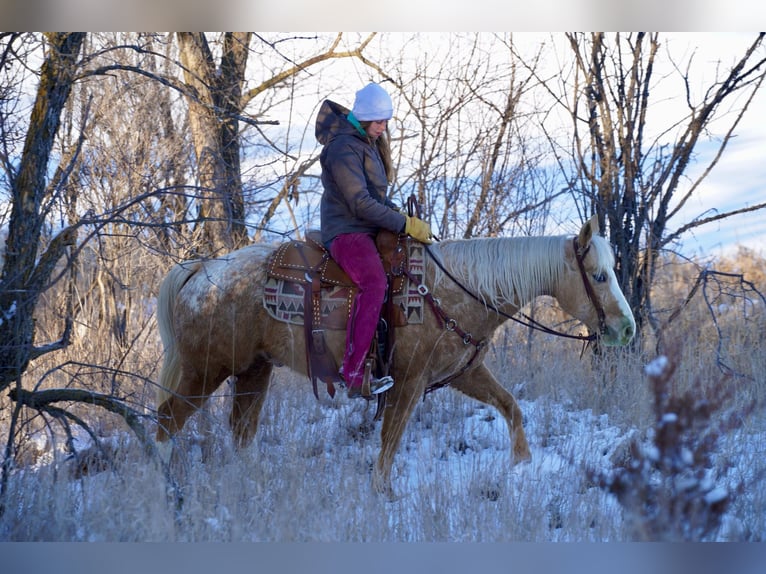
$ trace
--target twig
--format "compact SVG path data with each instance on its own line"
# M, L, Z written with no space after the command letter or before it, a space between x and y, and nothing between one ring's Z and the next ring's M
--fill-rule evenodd
M60 416L60 410L56 407L51 408L51 403L64 402L77 402L99 406L122 417L140 441L146 452L149 456L156 456L157 454L153 441L147 437L146 433L141 420L145 416L128 406L121 400L114 397L81 389L52 389L33 391L17 388L13 388L9 394L11 400L33 409L50 412L55 416Z

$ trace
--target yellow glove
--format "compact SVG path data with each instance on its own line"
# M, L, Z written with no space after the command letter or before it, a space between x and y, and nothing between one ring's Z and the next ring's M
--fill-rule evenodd
M422 220L416 217L405 216L406 218L405 232L416 240L426 244L431 244L433 235L429 224Z

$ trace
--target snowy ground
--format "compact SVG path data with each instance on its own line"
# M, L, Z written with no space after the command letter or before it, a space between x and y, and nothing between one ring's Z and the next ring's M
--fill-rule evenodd
M630 440L636 438L647 448L646 430L619 428L606 415L573 409L545 398L520 401L532 454L532 462L510 466L510 443L505 423L492 409L447 390L435 392L416 408L395 460L393 477L398 499L388 500L370 493L371 468L378 452L380 423L369 425L373 410L341 397L317 402L309 392L294 393L292 387L276 388L266 407L256 443L238 455L229 448L224 399L194 419L179 445L182 455L176 460L174 474L184 495L184 507L177 513L162 501L163 477L134 452L124 467L75 480L53 475L49 463L14 474L11 486L18 502L14 513L0 520L0 540L362 542L480 542L635 541L618 500L595 483L592 477L608 473L627 458ZM716 489L733 489L739 482L753 481L765 466L759 453L766 451L766 434L753 425L721 441L719 462L709 473ZM714 540L764 540L765 493L762 479L736 498ZM127 433L114 440L117 451L138 451Z

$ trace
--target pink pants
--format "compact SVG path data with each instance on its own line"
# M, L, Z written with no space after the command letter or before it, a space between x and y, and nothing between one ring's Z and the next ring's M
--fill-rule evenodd
M373 238L363 232L338 235L330 244L330 252L333 257L356 285L358 290L347 326L347 339L343 365L344 378L350 387L361 387L364 373L364 361L370 348L376 329L387 286L386 276Z

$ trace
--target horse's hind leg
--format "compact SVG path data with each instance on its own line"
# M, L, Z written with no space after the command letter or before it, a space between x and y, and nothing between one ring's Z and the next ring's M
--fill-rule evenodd
M158 423L156 437L157 441L164 442L183 428L188 418L201 408L208 398L229 374L221 371L202 376L190 369L181 368L180 383L177 389L158 408Z
M466 395L496 408L506 420L511 439L514 463L523 461L531 458L529 447L523 427L522 413L513 395L501 386L490 372L483 364L451 382L452 386Z
M237 375L235 386L235 393L229 422L238 448L243 448L251 442L257 430L260 414L268 389L273 365L266 361L259 361L242 374Z

